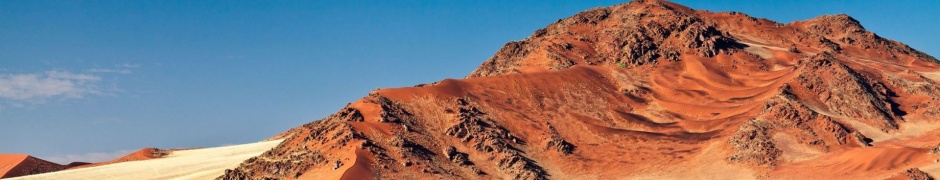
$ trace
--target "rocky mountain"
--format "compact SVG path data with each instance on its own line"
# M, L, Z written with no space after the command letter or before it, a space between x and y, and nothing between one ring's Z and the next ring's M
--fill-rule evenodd
M299 126L275 137L286 139L275 148L228 171L218 179L408 179L586 179L641 178L752 179L756 178L787 179L929 178L940 173L940 165L936 165L940 121L940 61L924 53L866 30L858 21L847 15L830 15L784 24L735 12L712 12L696 10L669 2L650 0L588 10L553 23L522 40L508 43L463 80L448 79L432 84L377 90L324 119Z

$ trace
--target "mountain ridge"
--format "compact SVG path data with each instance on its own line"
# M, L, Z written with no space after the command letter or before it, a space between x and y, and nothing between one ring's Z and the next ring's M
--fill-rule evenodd
M560 20L522 40L509 42L462 80L450 79L414 87L379 89L323 119L290 130L273 137L286 139L277 147L234 168L218 179L244 179L319 178L342 179L431 177L435 178L530 179L604 178L638 177L653 178L865 178L932 175L940 169L929 164L935 157L927 152L937 147L940 88L937 84L940 65L936 58L866 30L860 22L847 15L830 15L784 24L735 12L699 11L670 2L650 0L588 10Z

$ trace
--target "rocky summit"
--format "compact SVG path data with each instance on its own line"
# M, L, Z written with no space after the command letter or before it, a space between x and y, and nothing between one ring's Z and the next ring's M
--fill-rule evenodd
M735 12L713 12L696 10L669 2L649 0L591 9L557 21L519 41L509 42L464 79L449 79L414 87L379 89L352 103L329 117L300 126L272 138L284 140L275 148L247 160L217 179L618 179L623 178L646 179L929 179L939 172L937 146L940 141L940 60L899 42L887 39L865 29L860 22L846 14L828 15L802 21L780 23Z

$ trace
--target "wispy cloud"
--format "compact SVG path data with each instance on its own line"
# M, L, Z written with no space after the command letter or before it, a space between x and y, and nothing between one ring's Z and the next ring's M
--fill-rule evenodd
M122 64L118 65L114 65L116 66L113 68L95 68L86 70L87 72L96 73L112 73L129 74L133 72L132 69L135 69L140 67L140 65L136 64Z
M115 117L100 117L102 118L97 118L92 121L92 125L103 125L116 124L125 123L126 121L122 119Z
M85 162L94 163L107 161L115 159L129 154L135 151L133 150L120 150L112 152L96 152L80 154L61 155L57 156L45 157L40 157L42 159L61 164L67 164L73 162Z
M133 72L129 69L109 69L99 68L96 68L87 70L88 72L97 73L112 73L129 74Z
M101 77L91 74L81 74L64 71L47 71L40 73L12 74L0 74L0 99L30 102L42 102L54 98L82 98L89 94L100 94L97 85L101 80Z
M138 64L132 64L127 63L119 65L120 67L129 68L137 68L141 66Z

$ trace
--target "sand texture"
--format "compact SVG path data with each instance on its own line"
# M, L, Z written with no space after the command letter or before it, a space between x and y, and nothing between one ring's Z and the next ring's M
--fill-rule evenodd
M141 180L152 179L156 180L177 179L212 179L223 174L226 169L233 168L243 161L252 157L257 156L277 145L282 141L277 140L254 143L221 147L187 150L176 150L161 158L154 159L111 163L96 166L72 169L55 172L15 178L10 179L30 180L35 179L76 179L101 180L105 179L124 180L130 179ZM128 156L137 156L137 153Z

